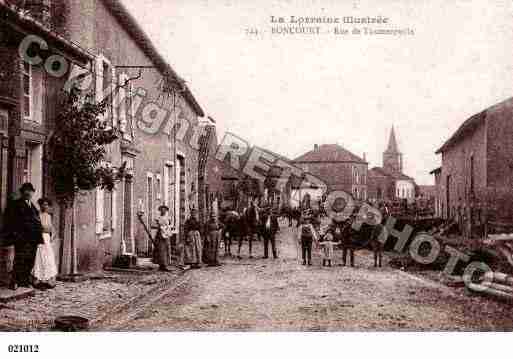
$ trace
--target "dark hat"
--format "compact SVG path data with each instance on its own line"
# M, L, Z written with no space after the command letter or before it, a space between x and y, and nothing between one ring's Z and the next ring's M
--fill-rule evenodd
M169 211L169 207L168 206L163 204L164 205L160 205L158 208L159 211L164 210Z
M43 203L47 203L50 206L52 206L52 202L49 198L45 197L41 197L43 198L38 199L37 204L38 202L39 206L42 206Z
M26 182L25 184L24 182L20 188L20 192L29 191L35 192L35 189L31 182Z

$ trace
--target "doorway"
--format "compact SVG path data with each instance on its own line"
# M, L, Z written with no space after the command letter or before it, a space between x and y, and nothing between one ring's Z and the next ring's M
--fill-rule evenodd
M451 175L447 175L446 180L446 203L447 215L446 219L452 218L451 217L451 212L450 207L451 209L450 196L451 179Z

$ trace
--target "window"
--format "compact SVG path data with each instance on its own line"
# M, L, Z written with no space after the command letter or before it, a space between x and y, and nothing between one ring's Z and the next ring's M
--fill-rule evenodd
M102 237L110 237L112 233L116 226L117 217L116 206L116 190L108 191L97 187L96 192L96 234L98 234Z
M132 140L131 123L133 117L132 112L133 108L131 102L132 94L132 90L131 83L127 81L129 77L126 73L121 73L119 76L119 90L118 96L114 97L118 100L114 104L114 108L118 108L118 117L120 130L122 134L124 139L128 140Z
M32 116L32 97L33 93L32 74L32 66L29 64L23 61L22 64L23 89L23 117L27 120L31 120Z
M36 189L36 194L34 199L37 200L41 194L41 192L43 185L43 179L42 175L43 169L42 158L43 154L42 149L42 144L36 143L31 143L26 143L26 147L22 165L23 165L22 171L23 172L19 174L24 182L32 182Z
M163 183L164 189L163 187L164 197L164 204L166 204L171 210L172 208L170 201L171 200L174 193L173 187L172 184L173 177L172 170L172 166L170 163L166 163L164 167L164 176Z
M31 181L30 176L30 163L31 151L28 149L26 149L25 152L25 157L23 161L24 162L23 175L23 183L26 183Z
M96 234L100 235L100 238L107 238L111 236L112 232L116 228L117 222L116 189L110 191L100 188L96 188Z
M103 204L104 208L103 213L104 211L103 226L103 232L110 232L111 230L112 222L111 224L112 216L112 192L110 191L105 190L104 193Z
M155 185L156 199L159 200L161 199L162 188L161 185L161 175L159 174L157 174L156 177Z
M146 192L147 200L147 216L148 224L150 227L153 222L153 198L154 200L153 191L153 174L151 173L147 173L147 194Z
M113 81L116 77L115 76L115 70L108 59L100 54L96 60L96 75L95 77L96 81L95 96L96 102L99 102L110 96L109 101L109 105L104 116L104 120L108 122L107 124L111 126L116 126L116 121L117 117L115 111L113 111L114 105L114 96L111 95L115 87Z
M474 155L470 156L470 193L473 197L474 194Z

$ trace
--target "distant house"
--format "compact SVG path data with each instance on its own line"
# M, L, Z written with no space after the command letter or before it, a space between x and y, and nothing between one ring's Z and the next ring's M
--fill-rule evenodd
M434 212L435 217L440 217L440 219L443 215L443 196L441 184L441 177L442 169L443 168L439 167L430 172L434 177L435 183L434 187L435 207L435 214Z
M468 118L457 130L435 153L442 155L442 165L440 173L440 189L442 193L443 218L452 218L459 207L484 209L491 218L498 220L511 221L513 214L513 97Z
M327 185L328 192L338 190L344 191L351 194L355 199L362 200L367 200L367 180L368 162L364 159L352 153L343 147L337 144L324 144L320 145L314 145L314 149L300 156L293 160L294 165L311 174L317 177ZM311 199L318 199L320 192L318 189L303 189L304 195L310 194Z
M410 203L414 201L416 196L416 185L414 179L403 173L403 156L398 147L394 129L392 126L387 148L383 153L383 167L373 167L369 172L369 198L378 201L387 201L399 199L405 199Z
M281 207L288 204L290 192L288 188L289 183L284 183L281 179L282 173L284 169L283 165L279 165L278 161L284 164L291 161L283 156L269 150L258 147L254 147L239 157L237 166L231 163L231 153L221 160L216 157L215 149L210 150L211 156L208 161L208 173L209 178L208 183L211 193L215 193L220 209L233 209L240 210L248 205L249 201L256 199L261 205L265 204L269 204L277 207ZM256 166L260 168L256 171L259 176L251 175L245 169L247 163L250 159L250 155L254 150L267 154L275 160L268 162L266 167L262 161ZM300 180L295 178L289 182L300 183Z

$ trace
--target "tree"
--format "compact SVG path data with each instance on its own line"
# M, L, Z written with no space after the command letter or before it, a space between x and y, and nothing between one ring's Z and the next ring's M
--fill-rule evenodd
M105 146L119 138L118 130L109 126L103 118L110 96L98 103L94 103L87 98L82 102L81 92L75 87L71 87L68 91L64 91L59 111L54 120L54 131L48 140L49 156L49 170L57 200L63 208L62 219L69 218L69 210L71 210L71 229L66 231L65 238L69 238L69 250L71 254L70 269L71 275L76 274L77 266L76 243L76 233L75 226L76 220L75 201L77 193L81 191L89 191L98 187L109 190L113 189L117 180L123 176L124 164L117 170L107 163Z
M109 127L106 121L101 118L106 111L107 99L95 104L87 100L82 103L79 90L73 87L64 95L60 110L55 119L55 129L49 140L49 168L58 202L68 205L73 203L76 193L80 191L87 191L99 187L109 190L113 190L116 180L122 175L106 162L106 145L110 144L119 138L117 129Z

